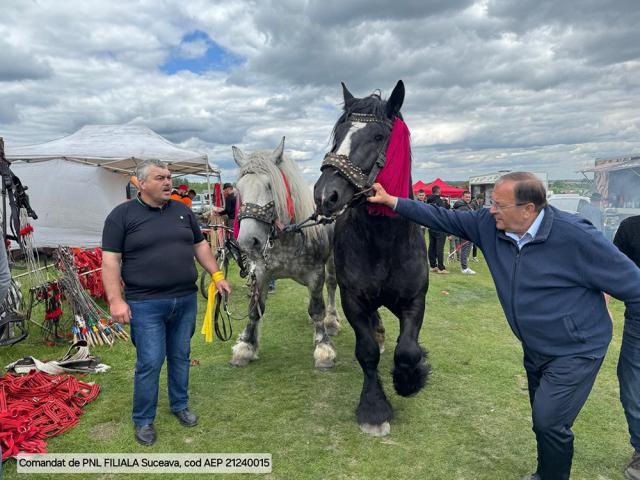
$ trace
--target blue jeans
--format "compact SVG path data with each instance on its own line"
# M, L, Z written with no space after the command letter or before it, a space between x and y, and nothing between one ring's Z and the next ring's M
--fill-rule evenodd
M194 293L178 298L141 300L128 302L132 313L131 324L131 337L137 353L137 359L135 371L132 420L135 425L140 426L153 423L156 413L160 372L165 359L167 357L168 391L170 407L174 413L188 408L188 388L190 361L190 340L194 333L197 304L197 297Z
M636 452L640 452L640 327L634 325L628 318L625 322L623 337L617 370L620 388L620 398L625 414L627 420L631 443Z

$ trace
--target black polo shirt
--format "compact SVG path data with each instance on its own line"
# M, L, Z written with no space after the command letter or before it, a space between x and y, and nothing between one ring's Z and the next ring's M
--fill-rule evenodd
M194 244L201 242L204 238L194 214L184 203L172 200L161 208L151 207L138 197L116 207L105 220L102 241L102 250L122 254L121 274L125 285L125 295L127 300L138 300L181 297L196 291L197 271L194 260Z
M614 239L614 244L640 268L640 215L636 216L628 217L621 222Z

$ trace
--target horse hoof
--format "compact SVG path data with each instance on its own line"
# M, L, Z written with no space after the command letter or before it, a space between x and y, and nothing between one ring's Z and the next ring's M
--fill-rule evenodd
M321 369L332 368L335 363L336 352L332 346L328 344L318 344L315 349L314 353L315 367Z
M386 436L390 434L390 426L389 422L384 422L378 425L370 424L360 424L360 428L362 432L375 437L382 437Z
M234 366L246 366L249 362L257 359L258 357L256 352L254 348L249 344L244 342L240 342L233 346L232 351L232 358L229 363Z
M246 359L239 359L233 358L229 361L229 365L237 367L242 367L247 366L250 360Z

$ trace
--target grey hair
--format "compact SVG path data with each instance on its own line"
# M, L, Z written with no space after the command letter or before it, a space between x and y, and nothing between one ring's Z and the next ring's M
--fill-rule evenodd
M145 160L136 166L136 176L139 181L146 181L147 177L148 177L150 168L154 166L164 169L168 169L168 165L164 162L160 160L156 159L148 159L150 160Z
M294 207L294 217L293 222L301 222L313 213L315 206L312 194L305 182L303 177L298 167L287 155L283 155L283 159L277 167L272 159L273 152L265 150L251 153L245 163L240 168L240 174L238 180L248 174L261 174L267 177L271 186L277 214L282 221L289 218L287 207L287 192L282 173L287 177L288 184ZM306 228L303 233L306 239L313 242L323 241L319 238L324 235L324 240L328 241L326 229L317 226Z
M515 183L514 192L515 200L517 204L533 203L535 207L536 212L539 212L547 206L546 195L546 191L544 185L540 179L532 173L528 172L512 172L501 176L495 184L511 181Z

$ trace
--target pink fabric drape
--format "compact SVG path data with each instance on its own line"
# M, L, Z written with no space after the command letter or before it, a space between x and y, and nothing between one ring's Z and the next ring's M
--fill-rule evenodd
M387 192L391 195L402 198L408 198L409 192L411 158L410 137L410 132L406 124L401 119L396 118L394 122L386 153L386 161L384 166L380 171L376 178L376 182L381 184ZM397 214L389 207L382 205L368 205L368 213L375 215L396 216Z
M240 227L240 223L238 217L241 202L239 189L236 193L235 213L233 225L233 233L234 239L238 240L237 239L239 234Z

